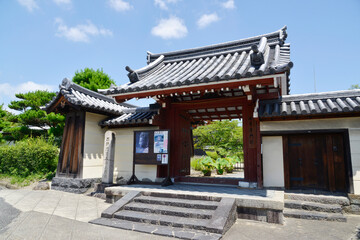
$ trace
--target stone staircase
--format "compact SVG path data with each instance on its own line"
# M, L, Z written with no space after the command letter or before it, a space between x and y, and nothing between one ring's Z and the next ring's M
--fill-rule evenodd
M206 196L153 192L147 192L131 191L116 202L102 213L101 218L91 221L91 223L124 229L183 239L220 239L225 232L231 227L236 220L236 210L235 199Z
M350 204L348 198L341 196L315 195L310 194L286 193L284 196L284 212L283 210L284 217L291 218L295 218L315 220L337 221L342 222L347 222L346 216L343 215L342 211L342 207Z

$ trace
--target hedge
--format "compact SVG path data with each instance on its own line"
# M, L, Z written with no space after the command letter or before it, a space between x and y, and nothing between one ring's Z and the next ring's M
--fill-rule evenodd
M17 142L13 145L4 145L0 146L0 173L14 175L24 177L34 174L47 174L56 170L58 158L59 151L57 147L53 145L51 141L47 142L44 138L39 137L37 138L30 138Z

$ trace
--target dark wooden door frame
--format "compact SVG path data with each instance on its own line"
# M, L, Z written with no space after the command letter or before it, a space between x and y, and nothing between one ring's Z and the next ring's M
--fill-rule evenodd
M344 148L344 158L347 176L346 181L347 189L348 193L354 193L352 165L350 149L349 129L316 129L314 130L296 130L274 131L261 131L261 136L283 136L301 134L327 134L338 133L342 134L343 138ZM288 162L284 160L287 159L287 144L286 139L288 138L283 139L283 157L285 184L285 188L288 189L290 185L289 170L288 172L289 167Z

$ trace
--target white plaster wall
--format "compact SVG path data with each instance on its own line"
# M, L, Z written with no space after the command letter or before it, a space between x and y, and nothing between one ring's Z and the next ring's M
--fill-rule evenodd
M350 146L351 158L352 162L353 178L354 189L354 193L360 195L360 128L351 128L350 130L349 128Z
M264 187L284 187L284 176L283 157L283 153L282 136L262 136L262 141L263 171L263 175Z
M101 120L104 120L108 116L97 114L87 112L85 118L84 146L83 163L83 171L82 178L102 178L103 157L104 137L106 129L101 128L98 124Z
M116 133L115 153L114 166L114 179L121 176L127 179L131 177L132 173L133 159L133 147L134 131L147 130L155 130L159 127L138 127L136 128L126 128L110 129ZM155 182L155 178L156 180L157 166L155 165L135 165L135 174L140 181L144 178L148 178Z
M349 129L349 133L350 149L352 165L353 178L354 192L356 194L360 194L360 117L354 117L350 118L343 118L321 119L302 120L280 121L266 121L260 122L260 131L276 131L299 130L305 130L328 129Z

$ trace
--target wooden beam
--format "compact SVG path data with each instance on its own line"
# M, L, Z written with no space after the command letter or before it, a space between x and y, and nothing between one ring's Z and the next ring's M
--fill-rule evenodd
M213 115L230 115L228 116L235 114L237 115L242 114L242 110L235 110L231 111L227 110L226 111L222 111L208 112L203 112L189 113L192 117L199 116L199 117Z
M184 102L180 102L172 103L173 104L180 109L186 110L199 109L216 108L225 107L232 107L241 106L246 103L246 97L244 96L240 96L242 97L224 98L206 99L196 100Z
M160 95L168 95L176 93L181 94L185 92L205 91L207 90L211 92L218 90L222 88L227 88L232 89L237 88L240 86L248 85L255 86L258 84L265 85L272 85L274 76L269 78L241 80L235 81L223 81L219 83L214 83L200 84L192 86L191 85L161 89L148 90L144 91L133 92L125 93L119 93L119 95L114 96L116 101L120 102L126 99L139 98L145 98L149 96Z

